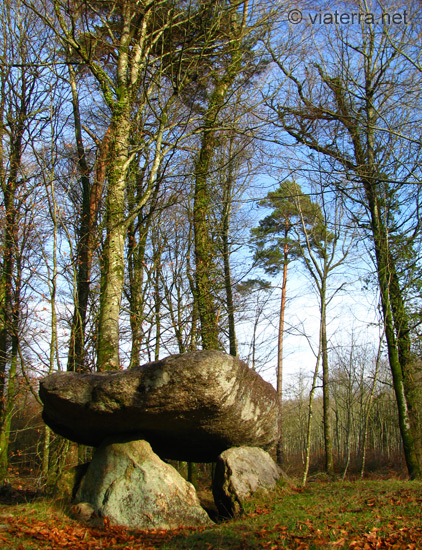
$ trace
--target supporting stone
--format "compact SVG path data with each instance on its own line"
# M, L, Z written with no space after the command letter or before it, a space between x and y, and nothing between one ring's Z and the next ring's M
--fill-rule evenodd
M152 450L150 445L145 441L107 441L97 449L77 492L75 509L89 510L92 515L102 518L107 517L111 524L140 529L174 529L180 527L194 527L213 524L201 506L194 487L182 478L174 468L160 459Z
M245 501L259 491L267 491L275 488L277 482L283 474L269 454L262 449L254 447L239 447L226 450L218 457L213 484L213 491L214 499L220 515L227 517L237 516L242 513Z

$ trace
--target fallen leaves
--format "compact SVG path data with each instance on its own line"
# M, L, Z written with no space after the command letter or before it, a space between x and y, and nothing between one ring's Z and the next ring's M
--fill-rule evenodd
M344 547L346 543L347 539L346 538L342 538L338 540L333 542L329 542L330 546L337 547Z
M140 531L132 532L123 528L106 525L102 528L93 528L79 525L75 522L68 524L61 524L58 518L52 517L49 522L38 521L26 516L26 518L6 518L9 526L6 532L2 531L0 537L0 548L14 538L18 540L32 541L33 546L24 546L20 548L36 548L54 550L103 550L107 548L115 550L158 550L166 544L179 549L171 544L175 536L181 544L179 548L189 548L182 543L184 538L192 534L195 530L183 529L172 531ZM289 548L297 550L307 550L311 548L332 549L342 548L350 550L416 550L421 548L422 536L422 527L397 528L391 524L391 533L387 536L381 534L380 528L375 527L364 533L331 529L324 532L314 526L311 520L298 523L296 529L289 529L286 525L265 523L252 532L248 528L243 532L239 544L233 548L250 548L268 550L279 550ZM206 550L218 550L227 546L207 542L204 537L202 548ZM206 531L197 529L196 533L202 533L206 536ZM329 540L336 535L335 540Z
M256 501L250 513L237 521L229 521L211 528L181 529L174 531L133 531L111 526L107 520L102 527L88 526L48 508L48 514L43 516L35 514L31 504L7 508L6 512L15 511L14 515L7 513L0 515L0 548L7 550L132 550L226 550L324 550L422 550L422 522L421 503L422 485L415 484L404 489L402 485L395 485L366 483L353 486L344 484L316 485L303 492L289 491L273 500Z
M54 526L55 518L48 522L44 522L27 519L9 519L9 525L8 534L20 539L31 540L40 544L40 548L47 548L55 550L65 549L78 550L103 550L107 548L126 550L155 550L176 535L188 530L161 531L133 532L120 527L113 527L106 523L103 529L86 527L75 524ZM8 542L5 536L3 541Z
M369 507L374 507L376 504L376 499L374 498L369 498L371 499L367 499L366 504Z
M268 514L272 511L272 507L265 505L261 506L256 506L254 510L253 511L246 514L244 515L247 517L251 518L263 515Z

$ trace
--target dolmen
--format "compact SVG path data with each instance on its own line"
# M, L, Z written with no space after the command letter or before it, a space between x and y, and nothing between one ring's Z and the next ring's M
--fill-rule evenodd
M280 418L278 400L274 388L240 360L220 351L208 350L169 356L162 360L127 370L86 374L60 371L41 380L39 394L44 406L42 419L59 435L81 444L98 447L76 495L77 501L88 505L95 515L108 517L111 523L144 529L169 528L207 524L210 520L200 506L194 489L165 460L200 462L216 462L224 451L236 447L255 449L249 463L262 463L260 452L271 449L279 437ZM223 486L234 486L224 475L219 487L212 489L223 514L233 515L240 510L239 504L229 506L237 497L222 497ZM184 510L184 517L172 516L171 510ZM274 464L274 484L281 473ZM150 508L142 513L143 506L148 500ZM152 486L160 486L154 498ZM254 479L260 478L259 472L252 472ZM268 488L268 475L264 475L266 482L264 489ZM165 497L164 487L170 490Z

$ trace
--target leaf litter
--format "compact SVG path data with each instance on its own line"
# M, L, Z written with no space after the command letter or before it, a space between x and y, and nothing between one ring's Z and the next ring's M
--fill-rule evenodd
M382 493L376 485L357 485L353 486L334 484L299 492L293 491L288 494L278 494L273 498L252 506L240 520L230 521L210 528L192 529L181 528L173 531L135 531L113 526L106 521L102 527L92 527L51 511L47 518L39 519L30 506L13 509L14 514L0 513L0 548L6 550L103 550L107 548L115 550L219 550L227 548L231 550L279 550L283 549L300 550L330 549L367 550L422 550L422 485L416 485L404 487L396 484Z

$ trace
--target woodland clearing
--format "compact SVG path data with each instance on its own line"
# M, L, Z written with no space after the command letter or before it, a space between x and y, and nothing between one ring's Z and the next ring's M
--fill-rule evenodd
M331 548L364 549L403 549L416 550L422 548L422 483L418 481L406 481L398 479L375 479L360 481L331 481L319 478L311 478L308 486L304 488L293 484L279 488L273 493L251 501L243 517L218 524L210 528L171 531L137 532L109 526L106 519L102 527L90 527L71 518L70 508L58 500L53 500L36 494L14 492L0 503L0 547L6 550L65 549L80 550L85 549L94 550L107 548L122 550L194 549L198 550L237 549L264 549L275 550L285 548L303 550ZM20 496L26 502L18 502Z

